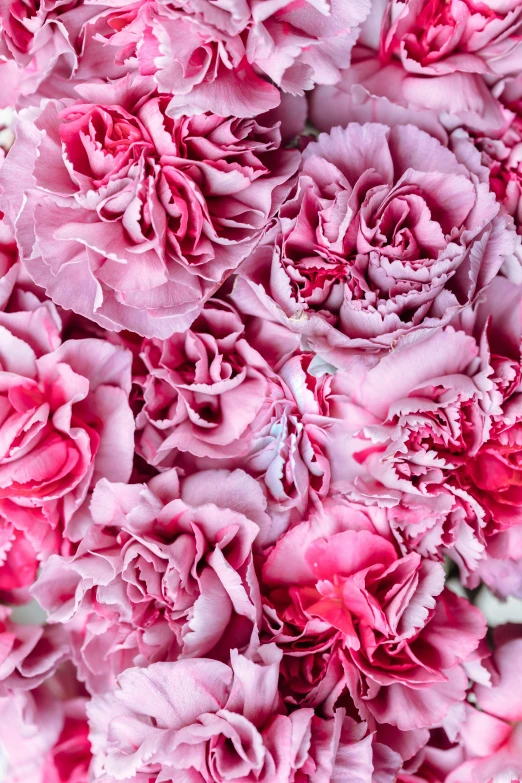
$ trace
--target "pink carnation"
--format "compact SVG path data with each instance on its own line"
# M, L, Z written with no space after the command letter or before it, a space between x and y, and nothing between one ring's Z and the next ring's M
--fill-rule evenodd
M501 276L494 279L483 301L474 309L461 314L467 333L450 327L434 333L430 338L385 356L375 368L353 367L350 373L336 373L332 382L334 392L359 407L358 427L354 410L353 434L345 462L336 472L333 486L357 500L387 508L387 518L403 551L418 551L423 557L439 557L449 553L458 563L463 578L476 586L479 575L503 594L521 594L520 578L516 576L522 556L522 531L519 490L521 463L520 431L521 337L522 289Z
M464 0L453 0L449 3L439 0L389 0L382 18L379 53L382 59L397 57L407 72L428 76L442 76L456 72L484 74L503 76L519 72L522 66L522 9L517 0L512 0L495 7L485 6ZM381 18L378 12L370 23L373 30Z
M467 677L461 665L475 649L485 632L485 622L479 611L444 588L444 571L441 564L422 559L415 552L399 558L393 544L379 535L360 509L340 506L312 516L286 533L271 551L262 568L262 589L265 612L265 635L284 649L287 698L294 702L296 697L304 704L334 704L345 686L361 714L408 731L434 725L444 718L450 707L463 698L467 685Z
M446 783L460 783L464 780L476 783L492 783L499 780L519 781L522 776L522 738L521 729L522 711L519 695L521 686L520 659L522 652L522 641L516 627L500 626L492 636L497 645L492 658L492 682L487 685L475 685L476 706L466 705L466 719L460 730L460 741L465 759L446 777Z
M253 433L253 423L268 393L272 373L266 361L247 341L243 322L234 308L218 300L209 300L191 328L183 334L174 334L168 340L150 339L143 342L141 355L147 374L136 380L143 388L144 405L136 420L139 432L138 445L143 456L153 465L172 462L172 456L176 451L187 452L197 457L231 457L246 451Z
M350 125L346 129L336 128L307 146L303 156L296 195L281 208L279 225L241 270L268 317L282 321L290 328L302 333L313 347L337 366L345 365L354 352L376 353L394 346L404 336L422 338L476 298L497 273L505 257L514 251L514 233L506 230L507 221L486 184L437 141L413 126ZM236 300L253 312L252 298L242 285Z
M143 780L173 783L182 777L196 782L221 783L231 780L240 780L246 783L267 783L274 780L317 783L345 779L367 781L380 765L379 758L389 761L378 746L372 749L372 736L364 737L364 729L338 711L332 719L320 718L310 709L299 709L287 715L280 701L277 686L281 652L273 645L261 646L255 656L248 657L232 651L230 665L207 659L152 664L146 669L128 669L119 677L119 688L104 697L96 696L88 707L95 757L94 771L96 783L113 783L121 779L133 783Z
M253 0L235 0L231 3L217 5L206 0L170 3L147 1L113 9L107 18L110 33L104 39L117 50L116 62L131 63L144 75L153 75L160 92L172 94L168 110L172 117L209 111L225 116L247 117L258 115L277 106L280 100L279 88L293 95L300 95L316 83L333 83L339 79L341 69L349 65L351 48L358 34L358 26L368 15L370 5L367 0L345 3L335 0L319 3L307 1L297 5L285 0L269 5Z
M34 579L37 563L59 549L64 525L69 538L81 537L83 505L89 491L100 477L128 480L132 467L134 420L128 404L130 385L130 355L117 347L96 339L61 341L59 319L51 303L42 304L29 293L17 292L26 304L33 305L33 309L0 314L2 424L0 428L3 444L0 456L0 593L11 593L30 584Z
M85 710L85 698L72 672L66 666L42 684L30 691L16 691L0 699L2 718L0 726L0 738L5 754L3 759L7 762L6 783L87 783L90 779L88 771L91 760L90 746Z
M346 431L344 406L330 391L330 374L313 375L313 354L295 354L297 346L294 333L281 326L259 319L242 319L232 305L211 298L188 332L176 334L167 340L144 340L140 354L148 374L137 374L135 381L143 389L143 406L137 417L138 450L149 463L162 469L177 464L193 468L216 465L241 468L265 485L272 515L288 516L292 509L304 514L309 503L327 495L330 487L331 461L341 458L341 443Z
M522 78L509 80L505 86L500 97L503 116L503 125L496 131L483 132L471 129L467 136L480 154L480 161L489 174L489 185L507 214L512 215L518 234L522 233ZM464 131L458 131L453 134L454 144L463 146ZM520 242L517 246L517 256L522 257ZM519 271L517 282L520 282L521 276Z
M321 129L327 129L338 122L350 105L356 105L365 93L373 101L380 98L415 114L421 127L440 118L452 127L463 122L474 129L488 132L501 130L503 123L502 107L497 98L498 90L491 91L489 87L501 78L518 74L522 60L522 12L517 0L493 7L465 0L384 0L372 6L372 11L362 28L359 44L354 49L351 67L344 71L339 86L319 86L313 95L312 117L317 118ZM322 114L323 105L326 111L326 124ZM434 116L430 121L427 115L430 111Z
M68 659L70 650L68 636L64 629L17 623L10 618L10 610L0 605L0 700L14 691L28 691L38 687L55 672L58 667Z
M226 658L230 647L248 644L260 612L257 584L252 562L252 546L261 526L267 527L271 523L265 511L266 502L257 483L241 471L204 471L179 482L174 470L151 479L149 486L98 483L91 504L93 523L73 557L51 556L33 590L38 601L50 614L50 622L68 622L85 630L75 638L75 653L80 675L94 692L111 688L115 676L129 666L145 664L152 661L209 655Z
M193 322L203 303L251 251L288 190L300 155L295 151L279 151L280 135L277 127L263 128L254 121L207 115L171 120L165 113L169 97L154 97L149 80L125 79L115 84L82 86L82 101L48 102L33 122L29 118L18 125L16 140L0 173L3 190L2 204L15 226L22 261L37 284L58 304L90 318L108 329L128 328L146 336L167 337L175 331L183 331Z
M15 103L38 102L41 96L72 95L74 83L106 78L118 78L124 75L128 69L116 64L97 37L108 29L97 4L86 4L79 1L51 0L37 1L3 0L0 4L0 18L2 27L0 35L0 54L10 62L5 76L14 83L15 93L11 99L11 106ZM18 80L14 68L15 63L18 68Z

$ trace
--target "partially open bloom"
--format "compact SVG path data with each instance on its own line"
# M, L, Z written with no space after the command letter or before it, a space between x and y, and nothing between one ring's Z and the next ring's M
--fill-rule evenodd
M265 645L249 657L232 650L230 665L207 659L152 664L146 669L128 669L120 676L117 689L106 696L96 696L88 708L96 760L94 765L95 781L113 783L120 780L136 783L143 781L173 783L181 778L212 783L240 780L246 783L267 783L274 780L319 782L347 778L355 770L360 775L359 780L369 780L373 770L379 767L378 753L373 757L371 736L364 737L365 727L346 717L344 710L338 710L333 718L325 719L315 715L313 709L299 709L287 714L278 694L278 677L281 654L275 645Z
M2 721L0 725L0 739L7 768L5 774L5 783L88 783L91 756L85 708L86 701L85 694L68 665L64 665L61 669L30 691L14 690L6 696L0 696L0 709L2 713Z
M347 507L333 507L316 514L287 532L277 543L262 566L262 590L265 613L265 633L284 650L287 698L309 704L333 703L346 686L360 713L370 715L379 723L391 724L402 730L421 729L441 721L451 706L462 699L467 686L467 677L461 665L475 649L485 632L485 623L479 611L444 588L444 571L441 564L423 559L415 552L399 558L392 543L378 533L361 510ZM291 662L301 658L301 667Z
M287 0L270 5L251 0L235 0L231 3L218 5L204 0L166 3L147 1L122 6L117 5L106 15L108 31L104 38L120 64L131 63L144 75L152 75L161 92L172 94L167 112L173 116L211 111L222 116L232 114L237 117L256 116L279 105L281 90L292 95L300 95L317 83L332 83L340 78L340 70L349 65L351 48L357 36L359 26L369 13L369 0L355 0L345 3L334 0L319 3L307 1L297 5Z
M0 312L0 385L2 446L0 456L0 593L13 596L13 592L26 587L34 580L37 564L59 549L64 531L73 540L81 536L83 504L97 480L102 477L128 481L132 468L134 422L128 402L131 379L129 353L105 341L94 339L61 341L60 321L52 304L42 303L27 294L35 309L15 312Z
M221 659L227 657L230 647L248 645L260 611L257 584L252 562L252 547L261 526L268 526L270 521L265 511L266 502L257 483L241 471L204 471L179 482L175 470L156 476L147 486L99 483L94 492L91 508L94 523L72 557L51 556L33 590L38 600L50 614L51 621L79 623L86 630L76 637L75 656L80 675L93 691L104 691L113 686L115 677L127 667L153 661L209 655Z
M409 340L423 337L470 303L489 284L514 246L514 232L507 230L507 217L499 215L499 206L486 184L438 141L412 125L388 127L371 123L333 129L329 135L321 134L318 141L308 145L303 154L296 195L282 206L278 226L240 271L271 316L304 335L313 348L337 366L344 366L354 353L374 354L394 346L407 334Z
M475 783L493 783L500 780L519 781L522 776L522 710L518 695L520 691L520 671L519 662L522 651L522 642L517 627L508 625L497 628L494 633L495 649L491 660L492 680L489 685L474 685L475 706L466 705L465 720L460 730L460 742L463 749L464 760L446 779L447 783L460 783L465 780Z
M15 142L1 171L2 204L15 229L22 261L32 277L57 304L90 318L109 329L127 328L144 335L165 337L188 328L209 296L253 249L266 225L289 190L300 153L280 150L279 127L264 128L254 120L241 120L209 114L172 120L165 113L169 98L155 96L149 79L125 79L113 84L82 86L82 101L47 102L34 122L29 118L19 124ZM21 177L18 168L21 164L26 175Z

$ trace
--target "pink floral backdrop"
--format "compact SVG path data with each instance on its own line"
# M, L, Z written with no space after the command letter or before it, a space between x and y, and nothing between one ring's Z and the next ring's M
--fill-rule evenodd
M522 1L510 0L0 0L0 741L3 783L516 783L522 774Z

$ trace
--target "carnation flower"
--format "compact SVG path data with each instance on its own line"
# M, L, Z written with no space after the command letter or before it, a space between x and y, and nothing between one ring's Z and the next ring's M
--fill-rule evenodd
M477 706L466 705L465 720L460 728L460 741L464 757L463 762L451 771L446 779L446 783L459 783L463 780L472 780L478 783L491 783L500 779L517 780L522 776L522 742L521 729L522 711L518 694L520 690L520 670L519 663L522 652L522 642L516 626L501 626L494 631L495 650L491 660L492 682L487 685L476 684L473 688Z
M484 133L498 132L504 124L502 106L497 99L498 89L491 91L490 86L504 77L516 76L520 70L522 18L521 10L517 1L494 7L466 0L389 0L374 7L362 29L358 44L353 51L351 67L344 71L339 86L318 86L313 97L312 116L319 119L321 129L321 107L326 107L327 121L338 115L337 123L346 110L342 105L342 96L347 95L348 104L357 104L365 93L373 98L380 98L415 114L421 128L440 119L451 128L462 123Z
M300 155L295 151L279 151L280 135L277 127L264 128L255 121L204 115L173 120L165 115L169 97L154 97L149 80L125 79L114 84L82 86L80 101L48 102L33 123L29 118L18 126L15 143L1 171L4 209L15 226L22 261L36 283L58 304L90 318L108 329L128 328L143 335L165 337L189 327L204 302L251 251L288 190Z
M336 366L345 366L355 352L378 353L396 345L406 334L409 340L426 337L433 328L443 325L458 311L471 303L496 275L504 259L514 251L514 232L507 231L507 218L498 214L500 208L484 183L439 142L414 126L350 125L346 129L336 128L308 145L303 155L296 195L282 206L280 221L266 241L241 270L268 316L303 334L311 346ZM249 299L243 285L236 297Z
M351 373L339 373L334 377L337 393L344 393L360 411L345 460L336 477L336 488L357 500L388 508L388 519L405 551L413 549L428 557L438 557L449 549L462 566L464 574L475 569L483 551L483 511L465 476L472 461L487 440L492 415L500 413L500 396L492 379L486 343L480 349L472 335L447 327L435 332L425 340L391 353L382 359L376 367L368 369L361 364L354 366Z
M18 65L18 79L15 79L15 70L9 67L5 74L12 81L16 81L16 103L37 102L43 96L72 95L74 84L97 79L110 78L115 79L124 76L128 69L114 63L114 59L106 52L102 42L96 38L107 29L97 4L85 4L77 0L31 0L24 2L17 0L6 0L0 8L1 31L0 36L0 53L11 66Z
M261 527L271 523L265 511L266 502L257 483L241 471L203 471L179 482L175 470L154 477L147 485L123 485L100 481L95 489L91 506L93 524L72 557L51 556L32 592L49 614L51 622L71 622L73 627L79 624L86 630L75 637L75 657L80 676L96 692L112 687L115 676L129 666L160 660L209 655L220 659L227 656L230 647L248 645L260 611L256 578L252 563L252 545Z
M58 667L68 659L70 650L68 636L62 627L43 627L38 625L20 624L10 618L10 610L4 606L0 606L0 701L15 690L28 691L38 687L55 672Z
M466 73L491 74L502 76L518 73L522 65L522 9L516 1L509 2L501 7L494 8L463 0L452 0L448 3L441 0L389 0L382 18L380 45L380 58L397 57L407 72L431 76L441 76L459 71Z
M330 487L331 463L341 458L342 443L347 431L345 401L330 392L331 376L327 373L314 374L313 354L298 352L294 333L280 325L261 319L242 318L230 303L211 298L188 332L175 334L167 340L143 340L140 355L144 366L134 378L142 393L143 404L137 416L138 452L152 465L162 470L176 464L190 470L216 466L243 469L260 482L265 489L275 530L288 525L290 517L305 513L308 506L327 495Z
M385 356L375 368L353 367L350 373L337 373L332 381L333 391L359 406L359 429L355 425L346 461L337 471L333 486L357 500L387 508L387 518L403 551L417 551L424 557L439 558L448 553L458 562L463 579L476 586L479 573L493 588L517 593L521 592L516 573L522 553L519 487L520 465L520 381L521 289L505 278L497 276L474 311L462 313L462 324L468 333L448 327L425 340Z
M42 304L29 293L17 292L26 304L35 309L0 313L2 423L0 429L3 444L0 456L0 594L7 594L10 600L22 600L17 592L33 582L38 563L60 548L63 533L72 540L82 535L82 506L89 492L100 477L128 480L132 467L134 423L128 400L130 385L130 354L106 342L94 339L61 341L59 319L53 306L48 303Z
M370 4L365 0L342 4L339 0L317 3L308 1L298 6L286 0L271 6L252 0L236 0L230 4L217 6L207 0L191 0L187 2L143 2L121 7L117 4L106 17L110 32L104 36L106 42L117 49L116 63L133 63L142 75L153 75L160 92L173 94L167 112L173 116L211 111L222 116L250 117L258 115L277 106L280 100L279 88L293 95L301 94L316 83L332 83L339 79L341 69L349 65L351 48L358 34L358 26L368 15Z
M462 699L467 686L467 676L461 665L475 649L485 632L485 623L479 611L444 588L444 571L442 565L425 559L414 553L399 557L392 543L379 535L359 509L341 508L317 514L288 531L277 543L262 566L262 590L265 613L265 637L276 642L283 650L286 659L301 659L300 670L290 662L286 671L287 698L305 704L334 704L345 686L361 714L408 731L434 725L443 719L451 706Z
M0 739L7 767L5 778L6 783L88 783L91 757L85 709L85 696L69 667L65 664L58 672L30 691L16 690L0 699L0 707L3 719L0 726Z
M342 779L356 771L362 782L381 766L378 745L374 756L371 736L364 737L364 726L359 727L339 709L331 720L320 718L310 709L299 709L288 715L280 702L277 686L281 652L273 645L265 645L249 658L232 650L230 665L207 659L152 664L146 669L128 669L120 676L117 689L106 696L95 696L88 708L96 759L94 769L96 781L109 783L124 779L130 783L144 779L172 783L182 776L193 780L220 783L233 779L250 783L274 780L319 782Z
M183 334L175 334L167 340L152 339L143 341L141 355L147 374L137 379L143 390L144 405L137 418L137 427L140 432L138 442L141 453L153 466L162 464L178 450L199 457L230 457L245 451L255 429L252 425L268 393L270 369L263 357L251 346L246 338L244 324L234 308L217 300L209 300L191 328Z

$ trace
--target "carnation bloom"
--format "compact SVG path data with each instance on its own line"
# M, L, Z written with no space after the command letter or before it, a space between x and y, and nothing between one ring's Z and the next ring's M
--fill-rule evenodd
M186 334L175 334L167 340L149 339L143 341L140 353L147 374L139 371L134 380L141 389L143 403L137 419L139 453L152 465L162 470L176 464L189 469L216 466L242 468L264 485L272 518L279 517L277 525L285 525L293 511L303 514L308 505L327 495L330 487L331 462L340 459L343 439L346 433L346 414L342 400L330 393L330 374L315 374L313 354L297 352L296 334L279 324L260 319L243 318L229 302L211 298Z
M499 392L493 380L486 340L479 346L472 335L448 327L434 332L429 337L384 357L376 367L369 369L360 364L350 373L337 374L334 378L338 393L343 392L360 410L359 424L351 440L345 462L340 468L336 480L337 489L347 493L353 498L388 508L389 519L404 550L415 549L425 556L439 556L449 549L462 567L465 575L476 568L484 547L484 513L466 476L470 465L487 440L492 416L501 413Z
M251 251L290 187L300 153L279 150L280 134L277 127L263 128L254 120L229 119L209 114L172 120L165 115L168 97L155 97L149 80L127 78L114 84L82 86L82 101L48 102L33 123L29 118L18 126L16 140L1 171L4 208L14 225L23 263L35 281L57 304L85 316L110 329L128 328L143 335L165 337L190 326L204 302ZM19 177L21 164L27 176Z
M247 450L252 433L252 425L268 393L269 379L272 374L266 361L247 341L243 322L233 307L217 300L210 300L190 329L183 334L174 334L167 340L150 339L143 342L141 356L148 374L137 380L143 388L144 406L137 418L137 426L140 433L138 443L142 455L154 465L162 465L177 450L199 457L231 457Z
M147 485L123 485L100 481L95 489L91 506L93 524L72 557L51 556L33 590L38 601L49 613L51 622L78 622L86 630L75 638L75 659L81 676L93 691L105 691L112 686L115 676L127 667L152 661L208 655L226 659L230 647L247 645L260 612L256 579L252 563L252 546L261 526L267 527L270 521L265 511L266 502L257 483L241 471L203 471L179 482L175 470L154 477Z
M277 687L281 652L273 645L265 645L248 657L231 651L230 665L207 659L152 664L146 669L128 669L120 675L117 689L105 696L95 696L88 708L95 759L94 770L96 781L107 783L123 780L133 783L143 780L173 783L183 777L198 783L224 783L231 779L252 783L274 781L308 781L316 783L345 778L357 772L359 781L367 781L379 766L378 754L389 762L391 754L373 753L371 736L364 737L364 728L344 716L344 710L338 710L333 718L325 719L315 715L313 709L299 709L288 715L280 701Z
M75 0L30 0L26 2L18 0L4 0L0 5L0 18L2 25L0 36L0 52L3 58L18 66L20 72L16 101L38 100L42 95L71 94L73 84L98 78L118 78L124 75L128 69L116 64L97 37L107 29L100 15L100 7L95 4L85 4ZM15 72L9 70L9 76L12 80Z
M459 71L464 73L493 74L501 77L519 72L522 65L522 10L519 3L514 0L496 8L466 0L452 0L448 3L441 0L388 0L383 17L380 42L380 58L397 57L407 72L431 76L441 76ZM372 27L378 21L372 20Z
M406 731L433 725L443 719L451 705L462 699L467 686L467 677L461 665L477 646L485 631L485 622L479 611L444 588L444 571L441 564L422 559L415 552L399 558L393 545L375 531L360 511L344 507L317 514L288 531L277 543L262 566L262 589L265 611L265 633L283 649L285 657L303 659L301 675L295 666L289 668L287 680L290 695L306 696L304 703L320 704L326 697L333 704L345 685L361 714L368 714L379 723L387 723ZM331 681L337 669L340 682Z
M10 609L0 605L0 700L16 690L28 691L38 687L55 672L59 665L68 659L69 652L68 635L62 628L43 627L38 625L20 624L10 618Z
M504 86L500 97L503 119L502 127L495 132L491 131L487 132L471 129L466 136L462 130L455 132L452 137L454 145L464 145L463 138L468 138L480 153L480 160L489 177L489 184L506 213L513 217L517 233L522 235L522 80L520 77L509 81ZM517 254L520 260L522 254L520 241L517 245ZM519 270L517 282L521 279Z
M503 123L502 106L488 86L503 77L518 75L522 59L522 16L520 6L516 0L501 5L483 4L465 0L385 0L374 7L363 27L358 45L353 52L352 62L356 66L345 70L340 83L341 93L333 86L319 86L313 98L312 116L320 118L323 103L330 117L336 114L335 100L347 93L349 102L366 92L374 98L384 98L395 105L414 112L424 122L429 111L455 127L455 121L485 132L501 130ZM341 105L338 111L341 116L345 110Z
M491 138L481 134L475 134L473 140L477 148L481 153L481 162L490 170L490 186L499 201L508 214L513 216L518 234L522 233L522 161L521 157L522 141L522 118L516 115L499 138Z
M140 2L121 7L117 4L106 16L109 32L104 38L117 52L117 63L133 63L143 75L153 75L160 92L172 93L168 111L173 116L211 111L223 116L231 114L237 117L256 116L278 105L280 100L279 88L292 95L300 95L317 83L332 83L339 79L341 69L349 65L351 48L358 34L358 25L369 15L369 0L354 0L346 4L335 0L318 3L306 1L298 5L285 0L269 5L253 0L239 0L217 6L207 0L189 0L189 2Z
M0 698L2 721L0 725L0 739L7 767L5 778L6 783L88 783L91 757L85 709L85 697L69 668L66 664L58 672L30 691L15 690Z
M466 718L460 730L460 739L464 754L464 761L446 777L446 783L460 783L464 780L476 783L493 783L500 780L518 781L522 776L522 710L519 695L521 686L520 659L522 652L522 641L515 626L501 626L494 631L495 648L492 658L492 683L488 686L475 684L476 707L466 704Z
M278 227L240 271L272 318L282 320L287 326L305 335L312 346L334 364L344 366L354 352L377 353L395 345L404 336L422 338L472 301L488 285L514 247L514 233L506 230L507 218L498 214L499 206L485 184L439 142L414 126L350 125L346 129L336 128L308 145L303 155L296 195L282 206Z
M2 449L0 456L0 593L7 593L13 600L17 591L33 582L38 563L60 548L62 533L73 539L81 535L83 503L97 480L103 476L116 480L128 480L132 467L134 422L128 402L131 379L129 353L104 341L93 339L61 341L59 318L52 304L40 302L30 294L17 291L23 303L34 308L11 312L0 312L1 369Z

